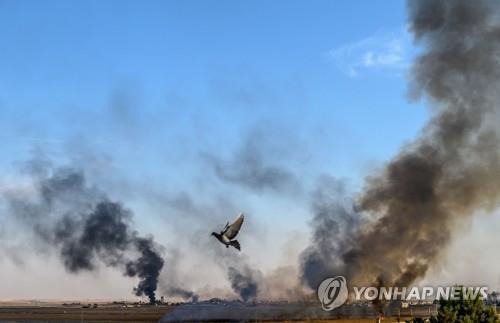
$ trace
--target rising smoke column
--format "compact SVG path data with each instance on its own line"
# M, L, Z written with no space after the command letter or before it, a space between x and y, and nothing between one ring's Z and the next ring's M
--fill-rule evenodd
M240 295L241 299L245 302L250 300L254 300L257 296L258 290L258 283L255 274L251 268L245 265L243 268L229 267L227 274L233 290Z
M190 300L194 302L198 302L199 295L195 292L186 288L186 281L188 280L179 277L179 272L183 269L180 264L181 256L181 249L171 247L166 252L165 261L165 265L163 269L163 274L160 278L160 283L159 285L161 293L166 296L179 297L185 300ZM185 197L188 200L183 200L182 204L185 208L185 203L189 203L188 209L191 209L191 198Z
M337 267L342 265L343 263L339 256L343 252L353 244L352 238L361 222L359 215L354 211L353 206L352 199L348 197L348 192L344 182L330 176L324 176L319 179L316 188L311 195L313 216L312 222L314 229L312 237L314 242L302 252L302 278L309 287L315 288L323 278L332 274L332 267Z
M415 141L404 148L384 169L381 173L367 179L365 187L356 204L356 212L367 215L370 219L353 232L354 236L346 249L333 247L321 250L332 254L318 264L331 274L345 274L352 284L407 285L424 276L429 266L434 263L451 238L453 225L480 210L491 211L500 203L500 169L498 117L500 98L500 1L483 1L451 0L447 1L421 0L408 2L410 28L417 42L424 45L424 51L415 61L412 71L411 91L415 98L424 97L432 108L432 118ZM307 269L314 253L307 249L302 258L303 280L314 289L323 277L310 275ZM327 238L319 226L314 226L314 251L316 242ZM341 263L328 262L328 257L339 259ZM326 212L325 216L337 221L336 216Z
M56 248L65 267L71 273L94 270L101 263L107 266L120 268L126 276L140 278L139 284L133 290L137 296L147 295L151 303L155 303L155 292L157 288L159 275L164 263L157 245L150 237L141 237L132 227L132 213L119 203L111 201L94 187L87 185L83 172L69 167L58 168L40 167L39 161L32 161L29 166L35 182L35 196L28 197L8 193L4 196L8 202L11 213L23 226L31 228L36 238L51 247Z

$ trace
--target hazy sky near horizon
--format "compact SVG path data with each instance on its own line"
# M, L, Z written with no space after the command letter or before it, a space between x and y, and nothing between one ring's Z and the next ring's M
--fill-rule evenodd
M248 214L247 237L242 237L249 258L264 270L269 270L279 263L290 263L307 242L310 213L309 197L319 178L326 175L342 179L353 193L361 189L364 177L374 172L416 136L429 117L425 102L408 100L408 75L412 60L419 50L406 28L405 1L75 1L0 1L0 135L2 142L0 153L0 191L29 186L19 171L20 165L34 156L44 156L58 165L69 164L85 170L90 183L95 183L112 198L121 201L135 212L134 220L141 232L152 235L167 248L197 237L200 232L188 210L179 207L185 201L193 202L198 212L216 213L221 222L208 229L207 235L240 209ZM0 290L0 298L92 298L129 297L133 283L115 271L106 269L76 277L64 272L56 257L40 258L35 250L20 257L19 250L30 249L27 244L2 237L0 241L7 247L0 262L0 273L10 278ZM282 171L282 180L260 187L237 168L251 156L257 156L256 166L270 166ZM500 229L499 214L477 218L470 232L480 237L484 227ZM463 265L455 274L447 268L432 273L443 280L467 277L470 267ZM499 284L499 263L486 263L483 275L489 284ZM496 238L492 232L491 240L479 239L473 250L490 250ZM197 266L192 255L184 255L185 266ZM203 286L209 284L199 277L192 285ZM290 246L289 254L283 252L284 246ZM231 165L236 171L223 171Z

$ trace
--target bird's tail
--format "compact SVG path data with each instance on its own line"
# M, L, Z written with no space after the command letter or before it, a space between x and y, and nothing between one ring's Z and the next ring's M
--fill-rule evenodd
M240 243L236 240L232 240L231 242L230 240L230 245L234 247L238 250L240 251L241 250L240 247Z

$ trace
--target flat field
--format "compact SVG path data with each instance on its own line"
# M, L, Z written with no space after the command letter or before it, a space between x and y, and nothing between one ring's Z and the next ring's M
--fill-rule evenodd
M164 315L176 307L167 305L155 306L144 305L139 307L128 307L109 304L111 305L102 305L95 308L84 308L81 306L65 306L61 305L41 306L0 306L0 322L98 322L102 323L107 322L157 322Z
M115 322L157 322L166 314L176 307L175 306L167 305L154 306L144 305L140 307L125 307L109 304L111 305L102 305L95 308L83 308L80 306L64 306L60 305L42 306L0 306L0 322L69 322L73 323L80 322L96 323ZM303 322L323 322L346 323L375 323L376 319L341 319L337 320L322 320L300 321L293 321L294 323ZM381 322L397 322L396 318L386 318ZM266 321L269 322L279 322L277 321Z

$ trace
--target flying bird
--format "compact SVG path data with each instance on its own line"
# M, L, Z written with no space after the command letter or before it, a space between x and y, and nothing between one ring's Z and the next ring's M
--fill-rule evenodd
M240 245L238 241L234 239L238 233L241 227L244 220L244 216L243 213L240 213L233 223L229 224L229 221L224 228L220 233L212 232L211 236L212 235L216 237L216 238L228 248L230 246L236 247L235 248L240 251Z

